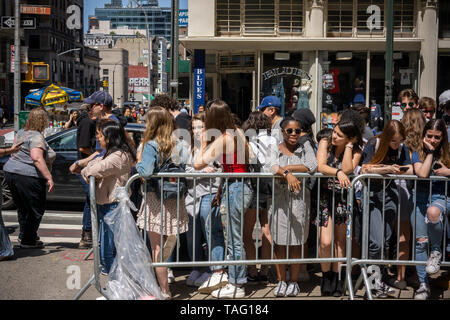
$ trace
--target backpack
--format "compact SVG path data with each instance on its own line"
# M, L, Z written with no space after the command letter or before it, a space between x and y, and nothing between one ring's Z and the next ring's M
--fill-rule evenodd
M124 128L126 126L128 122L125 116L122 115L121 109L117 109L119 108L112 110L113 115L117 117L121 126Z
M158 199L161 199L161 188L162 190L162 199L165 200L173 199L177 199L178 187L180 192L180 199L183 199L187 190L187 182L186 178L180 178L178 183L178 178L165 178L161 180L161 178L151 179L148 183L150 184L151 190L155 192ZM154 173L184 173L185 169L183 164L177 164L169 157L163 161L161 166L158 165ZM159 154L159 150L152 144L151 145Z

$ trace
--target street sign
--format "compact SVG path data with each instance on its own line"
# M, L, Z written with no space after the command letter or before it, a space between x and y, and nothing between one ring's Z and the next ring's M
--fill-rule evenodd
M1 17L1 28L4 29L13 29L15 26L15 17L11 16L5 16ZM28 29L36 29L36 18L22 18L21 21L21 28Z
M30 14L47 15L51 15L51 8L47 6L35 6L25 5L21 5L21 13L24 14Z

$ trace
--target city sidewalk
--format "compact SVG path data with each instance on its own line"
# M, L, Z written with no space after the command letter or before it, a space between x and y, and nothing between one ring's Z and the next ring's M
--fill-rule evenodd
M76 249L77 244L65 242L62 238L60 243L54 242L49 244L42 250L20 249L15 242L15 260L0 262L0 282L2 286L0 293L0 300L14 300L18 299L33 300L43 299L52 300L63 300L72 299L80 291L76 287L81 288L93 274L93 256L87 261L82 261L87 250ZM199 300L214 299L210 295L200 294L194 288L185 286L185 280L191 270L184 268L174 268L176 283L171 285L171 291L175 300ZM310 274L310 282L300 283L301 292L298 297L285 299L294 300L299 299L303 300L308 299L314 300L321 299L320 292L320 272ZM259 300L274 299L272 291L277 284L271 283L267 285L249 285L245 286L246 294L245 299ZM432 299L450 299L450 290L439 289L437 281L443 280L442 274L446 271L442 269L439 274L432 277ZM407 290L396 290L395 299L412 299L414 292L409 286ZM91 286L80 299L85 300L93 300L101 295ZM359 290L356 294L356 299L363 299L365 290ZM70 281L79 274L81 280L78 287L76 282ZM347 300L348 296L339 298L327 297L327 300ZM106 283L107 278L102 276L102 284Z

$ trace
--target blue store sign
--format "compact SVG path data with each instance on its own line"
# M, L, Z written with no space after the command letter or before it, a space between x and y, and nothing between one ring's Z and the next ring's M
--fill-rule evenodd
M179 11L179 27L187 27L188 25L188 10L186 9L182 9L180 10Z
M200 105L204 105L205 103L205 69L203 68L195 68L194 71L194 113L197 113Z

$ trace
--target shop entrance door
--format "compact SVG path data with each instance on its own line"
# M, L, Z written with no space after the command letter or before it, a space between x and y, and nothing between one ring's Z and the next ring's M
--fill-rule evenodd
M252 73L228 73L222 74L221 79L221 89L222 93L221 96L224 101L228 104L232 112L236 114L244 122L248 117L252 109L252 92L253 80Z

